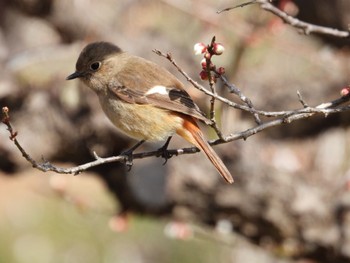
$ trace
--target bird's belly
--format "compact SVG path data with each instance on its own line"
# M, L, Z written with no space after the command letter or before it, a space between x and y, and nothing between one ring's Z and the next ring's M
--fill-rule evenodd
M103 109L107 116L118 129L127 135L136 139L141 140L160 141L165 140L176 132L183 124L183 119L175 113L149 105L131 104L114 99L104 100L99 99Z

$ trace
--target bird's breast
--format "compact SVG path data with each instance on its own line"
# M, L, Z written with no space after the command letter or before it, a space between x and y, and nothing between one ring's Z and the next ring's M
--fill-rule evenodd
M106 96L99 96L102 108L107 116L116 127L124 133L129 136L139 140L161 141L165 140L176 132L176 130L182 127L183 119L177 114L167 110L155 107L152 105L145 105L128 103L116 98L106 98Z

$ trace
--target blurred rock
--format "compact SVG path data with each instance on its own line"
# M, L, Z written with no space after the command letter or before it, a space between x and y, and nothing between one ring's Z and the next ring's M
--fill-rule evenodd
M38 16L45 16L49 14L51 10L52 3L55 2L52 0L12 0L10 3L13 7L19 9L20 11L29 15Z
M102 39L111 40L119 35L111 36L110 34L111 30L114 30L117 25L115 23L117 18L123 11L123 4L114 0L96 1L79 1L62 0L58 1L54 1L52 13L49 19L53 25L60 30L61 34L66 42L87 38L94 39ZM86 14L88 15L81 15Z
M10 53L14 54L21 51L27 50L34 48L38 48L46 46L60 43L60 36L52 26L51 24L44 19L26 16L21 13L17 11L12 9L8 9L4 18L4 35L5 35L7 44L10 49Z
M26 87L30 87L30 89L46 89L48 90L60 86L60 90L67 86L71 87L75 84L64 79L75 70L75 63L81 48L81 44L79 43L74 45L51 45L33 49L29 51L19 52L12 56L7 62L6 67L16 79L17 82Z

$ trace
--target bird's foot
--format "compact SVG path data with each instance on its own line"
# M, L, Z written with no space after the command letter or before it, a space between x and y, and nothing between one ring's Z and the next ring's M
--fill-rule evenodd
M128 171L130 171L133 165L133 152L141 145L146 141L144 140L142 140L140 141L129 149L120 154L124 156L125 156L125 163L127 167Z
M172 137L169 137L166 142L162 147L158 149L158 153L157 157L162 157L164 160L163 166L164 165L167 163L168 159L169 159L174 155L170 153L167 149L169 144Z

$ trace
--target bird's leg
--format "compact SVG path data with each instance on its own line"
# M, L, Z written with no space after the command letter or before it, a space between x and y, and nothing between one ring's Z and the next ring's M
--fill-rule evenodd
M145 140L141 140L129 149L121 153L123 154L120 155L125 155L126 157L126 161L125 163L128 168L128 171L130 171L133 164L133 152L141 145L145 142Z
M158 149L159 155L158 153L157 157L161 157L165 159L164 163L163 164L164 166L167 162L169 158L170 159L173 155L168 152L167 149L172 137L173 136L169 136L167 140L164 145L160 148Z

